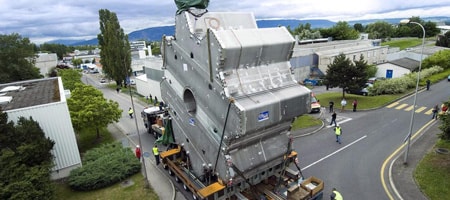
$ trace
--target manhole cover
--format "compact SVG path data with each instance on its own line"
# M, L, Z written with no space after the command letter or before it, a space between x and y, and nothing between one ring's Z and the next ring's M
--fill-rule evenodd
M449 150L444 148L436 148L435 152L441 154L449 154Z
M123 187L127 187L133 185L134 183L132 180L128 179L123 181L122 180L121 186Z

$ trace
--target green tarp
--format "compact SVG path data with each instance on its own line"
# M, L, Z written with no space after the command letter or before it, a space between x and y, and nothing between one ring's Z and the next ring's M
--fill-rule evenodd
M166 145L174 143L173 132L172 124L172 120L166 118L164 123L165 125L164 129L165 128L164 134L156 140L157 145L158 144L162 144Z
M175 2L177 6L178 10L177 9L177 14L179 14L183 11L187 10L191 7L193 7L201 9L205 9L208 7L209 1L210 0L175 0Z

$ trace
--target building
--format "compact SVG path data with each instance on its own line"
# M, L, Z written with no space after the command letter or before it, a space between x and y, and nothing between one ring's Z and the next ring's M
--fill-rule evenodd
M79 168L82 164L70 116L66 99L69 92L64 91L62 81L60 77L48 78L24 81L4 84L0 84L0 105L3 111L7 113L9 120L17 122L20 117L30 118L31 116L33 120L37 121L47 137L53 140L55 143L52 153L54 156L54 166L52 170L51 179L58 179L67 177L72 169Z
M49 71L53 68L57 66L58 59L57 58L57 54L55 53L39 53L35 59L35 67L39 68L40 72L40 74L46 77L48 77Z
M377 69L376 77L393 78L397 78L410 73L415 70L418 69L419 65L420 62L410 58L401 58L396 60L388 61L388 62L377 65L378 71Z

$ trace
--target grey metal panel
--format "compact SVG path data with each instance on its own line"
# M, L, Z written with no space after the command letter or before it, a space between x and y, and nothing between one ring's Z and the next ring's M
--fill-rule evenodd
M57 102L59 103L54 103L12 110L7 111L9 119L15 122L22 116L27 118L31 117L38 122L40 126L43 130L46 136L53 140L55 144L52 152L55 157L54 161L56 166L52 167L54 171L63 169L75 165L81 165L81 160L75 136L66 102Z

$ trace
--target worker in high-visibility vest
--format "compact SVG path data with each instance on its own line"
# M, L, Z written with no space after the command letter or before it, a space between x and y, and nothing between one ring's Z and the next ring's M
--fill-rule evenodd
M336 143L337 141L340 145L341 143L341 137L342 131L340 126L338 125L334 128L336 137Z
M155 157L156 165L159 165L160 161L159 152L157 145L155 144L152 150L153 150L153 153Z
M332 193L330 197L331 200L343 200L343 198L341 194L335 189L337 188L333 188Z
M133 119L133 109L130 107L128 111L128 113L131 119L132 117Z

